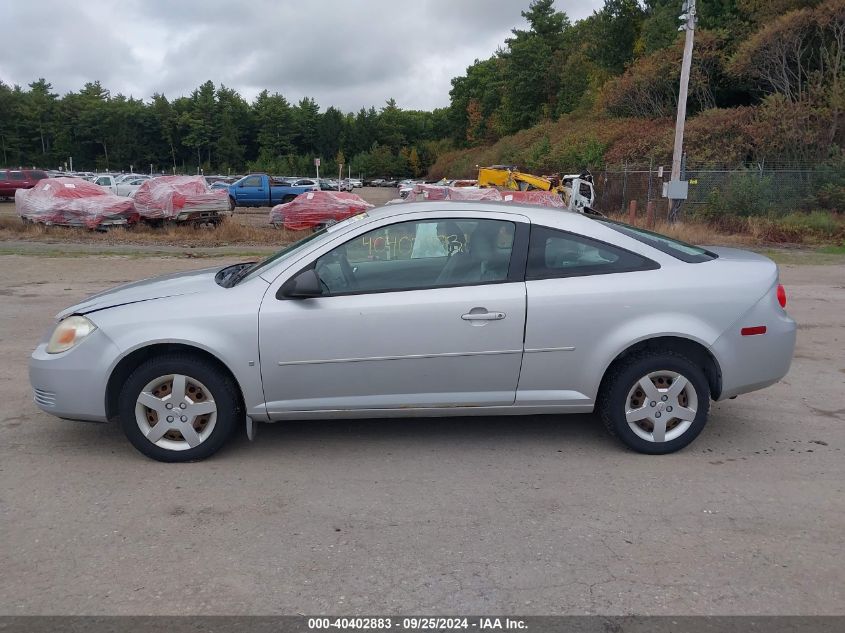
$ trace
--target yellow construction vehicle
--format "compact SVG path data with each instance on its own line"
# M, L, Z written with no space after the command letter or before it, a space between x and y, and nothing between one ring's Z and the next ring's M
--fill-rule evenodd
M545 191L554 191L559 192L558 182L554 179L520 172L514 166L498 165L479 168L478 177L478 186L483 187L495 187L510 190L520 190L524 191L533 189Z
M587 172L577 175L566 175L562 177L554 177L538 176L521 172L514 166L502 165L495 165L488 167L480 167L478 173L478 187L493 187L501 189L519 191L537 190L554 192L560 194L569 209L581 212L591 212L595 197L591 174Z

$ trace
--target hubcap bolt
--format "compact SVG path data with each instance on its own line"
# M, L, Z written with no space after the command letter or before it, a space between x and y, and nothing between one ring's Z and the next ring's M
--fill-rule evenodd
M650 404L651 407L655 407L656 406L656 402L655 401L651 401Z
M174 417L172 416L167 416L167 422L172 422L174 421Z
M172 403L168 403L165 405L167 409L171 409L173 408L173 404Z
M188 419L187 416L182 416L181 419L182 422L187 422Z
M660 412L656 412L655 415L656 418L660 418L661 417L661 413Z
M186 403L182 403L179 405L181 409L185 409L186 407Z
M665 402L666 401L668 400L668 396L667 395L663 395L661 398L661 400Z
M667 406L666 408L667 412L672 412L673 408L672 406Z

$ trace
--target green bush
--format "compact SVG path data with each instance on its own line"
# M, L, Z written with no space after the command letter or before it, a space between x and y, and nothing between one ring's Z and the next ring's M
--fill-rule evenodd
M716 217L731 215L745 217L757 217L774 215L785 208L784 201L775 199L773 184L773 178L769 176L761 176L756 172L749 170L743 170L731 174L727 182L721 187L712 189L708 196L706 206L700 213L705 216Z
M809 202L815 207L834 211L845 212L845 156L832 159L815 171L814 178L814 192Z

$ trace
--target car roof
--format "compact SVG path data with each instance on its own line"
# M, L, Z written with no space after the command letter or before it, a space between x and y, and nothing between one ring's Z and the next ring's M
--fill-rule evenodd
M589 218L580 213L564 209L531 204L496 201L455 201L432 200L428 201L404 202L375 208L366 212L372 218L388 217L421 211L442 212L456 211L467 212L490 212L526 216L534 223L545 224L553 224L559 226L563 223L572 226L573 230L580 226L585 227L593 226L594 222Z

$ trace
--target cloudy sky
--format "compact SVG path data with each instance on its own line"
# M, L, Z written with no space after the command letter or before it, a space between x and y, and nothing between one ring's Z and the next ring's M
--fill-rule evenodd
M392 96L403 109L427 109L447 105L451 77L461 74L474 59L489 57L504 41L512 27L525 25L520 13L530 0L248 0L128 0L119 2L98 0L29 2L17 0L3 4L3 52L0 56L0 81L24 85L42 76L61 94L81 88L85 82L98 80L114 94L121 93L144 99L159 91L171 98L185 95L208 79L236 89L249 101L264 88L282 93L293 102L306 95L316 98L322 109L332 104L346 111L382 103ZM603 0L556 0L557 9L565 11L572 21L585 17L603 4Z

